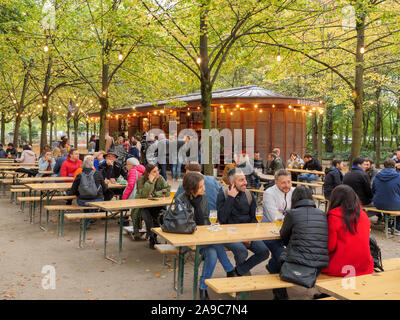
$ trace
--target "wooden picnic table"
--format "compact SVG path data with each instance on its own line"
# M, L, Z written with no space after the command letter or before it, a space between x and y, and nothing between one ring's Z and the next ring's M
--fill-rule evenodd
M200 256L200 246L204 245L217 244L263 240L268 240L279 239L281 235L271 232L277 229L276 224L270 223L246 223L242 224L232 224L220 225L221 231L212 231L208 229L211 226L197 226L196 231L192 234L179 234L163 232L161 228L154 228L151 230L179 249L178 260L178 295L183 294L184 262L184 255L189 251L187 247L192 246L196 246L194 268L193 291L193 299L196 300L197 296L198 274L198 269L201 261Z
M394 270L390 271L381 272L355 277L345 279L341 277L337 279L324 282L317 282L316 287L323 293L325 293L342 300L400 300L400 270ZM355 285L352 289L350 285L353 280ZM350 286L344 286L344 282L349 285Z
M311 170L297 169L291 168L287 168L285 169L292 172L303 173L313 173L311 174L321 175L325 176L325 172L323 171Z
M93 202L89 202L85 204L88 205L99 208L106 212L105 227L104 254L105 258L121 265L122 257L121 259L122 247L123 220L124 213L128 212L131 209L152 207L165 206L169 205L172 201L170 197L165 197L163 198L139 199L119 200L111 201ZM108 213L111 213L110 217L120 214L119 242L119 246L118 261L112 258L107 256L107 231Z

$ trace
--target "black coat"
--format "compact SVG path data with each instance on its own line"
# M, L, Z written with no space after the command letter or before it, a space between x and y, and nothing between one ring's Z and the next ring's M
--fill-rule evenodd
M321 210L316 208L313 200L305 199L297 202L294 207L286 213L280 233L281 238L286 248L278 260L300 264L306 266L318 268L323 268L328 267L329 263L328 244L328 224L327 215Z
M104 197L107 193L108 186L105 183L103 177L100 172L96 171L93 177L95 181L96 187L99 187L100 184L102 187L99 191L96 197L91 199L99 199L104 198ZM69 194L74 195L76 195L79 199L86 200L92 200L90 199L84 199L80 197L79 192L79 187L81 179L82 174L78 174L75 179L73 183L70 191ZM89 168L85 168L84 170L83 168L83 172L87 174L91 172L94 169Z
M209 225L210 223L209 218L208 203L207 199L206 194L203 195L199 197L201 197L200 204L200 210L196 211L195 209L194 212L194 219L196 223L196 225ZM180 200L181 201L185 204L188 209L194 208L191 202L190 197L185 193L187 192L182 193L176 197L176 200Z
M106 160L99 165L99 172L103 175L103 179L112 179L110 178L118 179L121 174L126 180L127 178L127 173L126 171L119 162L115 161L114 162L113 166L111 166L107 165Z
M347 172L343 179L343 184L350 185L356 193L360 199L362 205L367 205L371 203L373 196L371 188L370 180L368 174L361 169L352 168L351 171Z
M323 188L324 192L324 195L327 200L329 200L330 196L331 193L334 188L339 185L342 184L343 180L343 175L339 169L335 167L332 166L331 168L326 168L325 172L326 176L325 176Z
M313 158L311 160L304 164L303 169L305 170L309 170L322 171L322 167L320 163L317 159Z
M245 193L246 192L239 192L237 196L234 198L228 195L226 199L223 189L218 193L217 200L218 221L222 224L252 223L257 221L255 217L256 208L257 204L253 194L251 194L252 200L249 207L249 202Z

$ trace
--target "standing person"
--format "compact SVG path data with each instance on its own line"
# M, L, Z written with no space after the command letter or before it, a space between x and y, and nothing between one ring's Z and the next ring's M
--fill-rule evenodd
M217 206L216 203L218 194L223 188L213 176L209 176L203 175L205 188L205 194L207 195L208 205L209 210L217 210ZM192 172L196 172L201 173L201 165L198 163L190 163L185 166L185 174ZM181 183L178 188L174 196L175 198L184 192L183 183Z
M79 158L79 151L76 149L71 149L68 154L67 158L63 163L61 167L60 174L60 176L65 177L73 177L76 170L81 167L82 162Z
M185 174L183 181L183 186L184 192L182 193L176 198L178 202L184 203L188 209L194 211L194 218L196 225L210 225L209 217L209 213L207 197L205 193L205 189L204 176L199 172L190 172ZM236 277L235 269L228 258L223 244L211 244L213 245L201 246L200 252L204 255L204 261L202 273L200 277L199 286L200 300L209 300L207 289L207 285L205 284L205 280L211 278L216 265L217 259L220 261L228 277Z
M328 240L329 262L329 266L321 271L324 273L333 276L344 277L349 275L349 269L344 267L351 266L351 276L358 276L373 273L374 265L370 250L370 222L366 213L362 210L359 198L352 188L345 184L337 186L332 192L328 210L328 225L329 235Z
M291 152L293 153L290 153L290 157L287 161L287 168L292 169L301 169L303 165L304 167L304 162L299 155L298 156L295 152ZM292 181L297 181L299 173L291 171Z
M167 181L167 167L169 159L169 141L166 137L164 133L159 135L159 140L157 145L158 153L158 163L161 170L161 174L166 181Z
M29 145L24 145L23 148L23 150L20 158L15 159L16 162L23 163L28 163L30 164L35 163L36 159L36 155L31 149Z
M344 168L343 160L339 159L334 159L333 158L331 167L325 169L325 176L323 188L324 192L325 199L329 200L332 190L337 186L343 183L343 176L342 172Z
M116 161L123 167L125 164L127 152L127 149L125 145L124 144L124 138L121 136L119 136L117 140L117 142L114 146L114 153L115 153L117 157Z
M303 167L304 170L309 170L322 171L322 166L318 160L311 155L307 153L304 157L304 161L305 163ZM313 173L304 173L299 176L299 181L301 182L305 182L303 181L310 183L314 180L318 179L318 175L317 175Z
M66 161L68 152L66 148L64 148L60 150L61 154L60 155L55 161L55 165L53 169L53 171L57 176L61 176L61 170L62 164Z
M177 138L176 134L170 136L170 144L171 152L169 155L169 161L171 164L171 169L172 177L173 181L177 181L181 179L181 173L182 159L179 155L179 151L182 146L184 145L184 141Z
M92 135L89 142L88 148L88 152L90 153L94 153L96 149L96 136L94 135Z
M142 176L140 177L138 182L137 191L135 199L143 199L157 197L168 197L170 194L170 187L163 177L159 174L158 167L154 164L146 164L146 169ZM146 231L149 236L149 245L150 249L154 249L154 245L158 243L157 239L157 235L151 231L151 228L155 227L155 223L156 224L161 211L164 207L152 207L150 208L134 209L139 211L138 214L140 214L145 222L146 226Z
M13 159L17 158L18 152L17 150L12 143L9 143L7 149L6 148L6 153L8 158L13 158Z
M105 151L107 152L110 150L108 149L113 149L114 147L114 139L109 135L109 131L106 131L105 136Z
M132 157L136 158L140 163L140 155L139 148L137 146L137 142L138 141L134 140L129 147L129 149L127 157L128 159Z
M52 157L52 153L49 151L45 152L44 152L43 156L39 159L38 164L38 170L41 171L53 171L55 165L55 161ZM44 174L38 173L35 177L49 176L49 174Z
M364 158L358 157L353 160L353 165L350 171L346 173L343 179L343 184L349 185L355 191L358 196L360 201L363 206L372 206L372 201L373 195L371 189L371 185L370 180L368 174L361 168L364 162Z
M136 186L136 193L137 191L137 185L138 181L141 176L145 171L145 167L139 163L138 159L133 157L128 159L126 165L126 169L128 173L127 178L128 184L124 191L122 196L122 200L125 200L131 198ZM131 210L131 217L133 225L133 234L134 240L141 240L139 231L141 228L141 216L139 215L137 210Z
M286 247L279 258L280 263L292 263L317 269L318 275L323 268L327 268L329 264L328 245L328 222L326 214L321 210L316 207L310 189L304 186L297 186L293 192L291 201L292 207L285 215L282 227L280 231L280 235L283 243Z
M400 174L395 169L395 161L389 158L384 161L384 169L377 173L373 182L372 190L373 196L373 203L376 208L381 210L396 211L400 210ZM396 223L394 230L394 235L399 236L400 234L400 218L397 216ZM381 213L378 217L379 220L383 220L382 219ZM389 225L390 229L393 225Z
M363 170L367 173L370 179L371 185L372 185L374 177L378 172L378 171L375 167L371 158L367 157L363 159L365 160L364 161L362 165Z
M255 213L257 204L253 195L246 189L247 183L246 178L242 170L237 167L228 172L229 187L219 192L217 200L218 221L222 224L253 223L257 223ZM268 258L269 252L263 241L253 241L249 242L228 243L224 245L233 253L235 258L236 264L235 272L239 275L244 275L249 273L252 268ZM248 250L252 251L254 255L247 259L248 254Z
M262 220L264 222L273 222L277 220L283 220L286 211L292 208L292 204L291 202L294 189L292 186L291 177L291 172L280 168L275 174L275 184L264 191L262 204L264 216ZM266 267L270 274L279 273L280 268L279 258L284 249L284 247L281 239L274 240L264 240L263 242L270 251L272 256ZM280 288L278 289L273 289L274 299L279 300L287 299L287 292L285 288Z

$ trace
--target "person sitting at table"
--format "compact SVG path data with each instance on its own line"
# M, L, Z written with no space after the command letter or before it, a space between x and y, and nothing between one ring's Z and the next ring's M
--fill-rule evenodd
M266 174L273 175L274 175L277 170L284 169L284 167L282 161L277 155L273 153L269 153L267 156Z
M138 144L136 140L135 140L133 141L132 141L128 151L127 157L128 159L132 157L136 158L139 162L140 160L140 152L138 146L137 148L137 144Z
M217 197L217 211L219 223L224 224L257 223L255 213L257 204L253 195L246 189L247 183L246 178L242 170L237 167L228 172L229 186L220 191ZM243 275L248 274L251 269L269 257L269 252L263 241L253 241L249 242L230 243L224 244L228 249L233 252L235 258L236 264L235 270L238 275ZM248 253L248 249L254 253L249 259L247 259Z
M76 178L78 174L79 175L83 170L83 163L84 161L89 159L93 161L94 160L92 154L91 156L90 154L85 156L83 161L81 167L79 167L79 168L75 170L73 177L73 182ZM96 171L97 171L94 166L93 165L93 169Z
M29 145L24 145L23 148L23 150L20 158L15 159L15 162L22 163L28 163L30 164L35 163L36 159L36 155L35 152L32 151Z
M57 147L55 147L52 151L52 156L54 160L55 158L55 160L59 158L61 154L61 150Z
M285 211L291 209L291 200L294 189L291 182L291 172L281 169L275 173L275 185L264 191L262 204L264 216L262 220L264 222L273 222L276 220L283 220L283 215ZM270 251L272 255L266 266L267 270L271 273L279 273L280 267L278 263L279 257L284 249L283 242L279 239L274 240L264 240L263 242ZM287 292L285 288L280 288L278 289L273 289L274 298L277 300L287 299Z
M61 176L61 170L62 164L66 161L67 157L67 153L68 153L66 148L64 148L60 150L60 155L55 161L55 165L53 169L53 171L57 176Z
M190 171L186 173L183 180L183 187L184 191L177 196L176 200L182 202L190 210L194 209L194 218L196 225L209 225L209 211L207 197L205 190L205 177L199 172ZM228 277L233 277L237 276L234 267L228 258L223 244L213 244L209 245L201 246L200 253L204 254L204 263L200 280L199 286L200 300L209 300L207 289L207 285L205 284L205 280L211 278L215 268L218 259L226 272Z
M118 179L121 175L125 180L127 177L127 173L120 163L116 161L118 157L118 155L113 151L109 151L109 152L105 154L104 159L105 157L105 161L99 165L99 171L101 172L106 183L115 183L117 178Z
M6 152L3 148L3 146L4 145L0 144L0 158L6 158L7 156Z
M272 149L272 153L276 155L278 161L280 160L282 163L283 168L285 168L285 164L281 158L280 155L280 148L275 147L275 148Z
M245 175L247 182L247 188L252 189L259 189L261 186L261 182L270 182L266 179L260 177L254 169L254 168L250 163L249 155L247 154L240 154L238 158L238 164L237 168L241 169Z
M9 143L7 149L6 148L6 153L8 158L13 158L13 159L17 158L18 152L17 150L12 143Z
M213 176L204 175L205 193L207 195L208 205L209 210L216 210L217 208L216 202L218 193L222 190L222 187ZM201 165L196 162L190 162L185 167L185 174L192 172L197 172L201 173ZM183 183L181 183L178 188L174 196L175 198L184 192Z
M324 181L323 188L325 199L329 200L332 190L343 182L343 176L342 171L344 167L343 166L343 160L334 158L332 161L332 164L330 168L326 168L325 171L325 177Z
M295 152L291 152L290 155L289 159L287 161L287 168L292 169L302 169L302 166L304 166L304 162ZM297 181L299 173L291 171L292 181Z
M363 206L373 206L372 201L373 195L371 189L371 185L369 177L367 173L363 170L362 166L365 160L364 158L358 157L353 160L353 166L350 171L346 173L343 179L343 184L349 185L355 191L358 196L360 201Z
M99 172L94 169L93 157L89 156L86 156L82 164L82 172L77 175L68 194L77 196L77 204L81 206L85 206L87 202L95 202L104 201L104 197L107 193L108 187L105 183L103 177ZM96 220L85 221L87 224L96 222ZM91 212L96 210L85 210L85 212Z
M138 181L141 176L145 171L145 167L139 163L138 159L133 157L127 159L126 165L126 169L128 172L127 178L128 184L124 191L123 190L122 200L133 199L135 198L137 190L137 185ZM133 227L133 239L137 241L142 239L140 236L139 230L141 229L141 224L142 220L140 215L137 210L131 210L131 216ZM136 190L134 189L136 185Z
M107 154L103 151L101 150L99 151L94 153L93 158L94 156L94 165L97 171L98 169L99 171L99 167L101 163L105 162L104 155Z
M360 200L352 188L345 183L336 187L331 194L328 210L328 225L329 237L328 241L329 259L329 266L321 271L324 273L333 276L343 277L348 276L358 276L372 273L374 265L370 250L370 228L371 224L366 213L362 210Z
M79 151L76 149L71 149L68 154L67 158L62 164L60 172L60 176L63 177L73 177L76 170L81 167L82 163L82 162L79 158Z
M319 161L311 155L307 153L304 157L304 161L305 163L303 167L303 170L307 170L322 171L322 167ZM317 175L313 173L304 173L299 176L299 181L302 182L306 182L310 183L314 180L318 179Z
M238 158L239 158L237 154L233 154L232 152L232 163L225 163L224 166L224 170L222 175L222 179L225 184L228 185L229 185L228 176L228 172L234 168L236 168L238 165Z
M263 160L260 156L260 152L259 151L255 151L254 154L254 168L256 169L260 169L262 174L265 170L264 162L263 164Z
M291 202L292 208L285 213L283 223L280 232L281 240L286 247L281 254L279 258L278 268L275 270L278 274L283 263L287 262L314 268L318 269L318 275L323 268L329 267L328 243L328 222L326 214L321 210L316 207L310 189L304 186L297 186L292 193ZM322 298L323 296L317 294L313 298Z
M146 170L138 180L137 191L135 199L141 199L159 197L168 197L170 194L170 187L163 177L159 174L158 167L154 164L148 163L146 166ZM150 249L154 249L154 245L158 243L157 239L157 235L150 230L152 229L156 224L161 211L164 207L151 207L149 208L133 209L139 211L132 214L135 216L139 213L145 222L147 235L149 236L149 245Z
M395 169L395 161L389 158L384 161L384 169L377 173L373 182L372 190L373 196L373 201L374 205L377 209L391 211L396 211L400 210L400 174ZM400 234L400 219L398 216L396 220L396 225L394 228L394 235L399 236ZM393 227L390 220L389 228Z
M46 145L43 149L38 158L39 159L47 152L51 152L51 147L48 145Z
M39 159L38 164L38 170L41 171L53 171L55 165L55 161L52 157L52 153L50 151L46 151L43 156ZM39 173L35 176L38 177L52 176L50 175L52 174L45 174Z
M371 185L372 187L373 180L378 171L375 167L375 166L371 158L367 157L363 159L365 160L364 161L362 165L363 170L367 173L370 179Z

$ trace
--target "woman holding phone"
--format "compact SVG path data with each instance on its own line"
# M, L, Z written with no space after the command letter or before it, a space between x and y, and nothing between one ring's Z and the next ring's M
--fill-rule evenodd
M142 176L138 179L137 191L135 199L168 197L170 194L170 187L163 177L159 174L158 167L150 163L146 165L146 169ZM155 224L158 224L157 220L163 207L153 207L149 208L135 209L140 211L131 213L134 217L140 214L145 222L146 226L147 235L149 236L149 241L150 249L154 249L154 245L158 243L157 240L157 235L152 232L151 228L155 227Z

